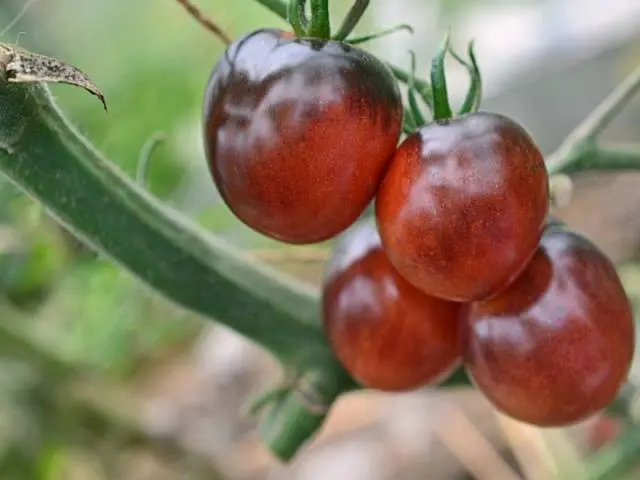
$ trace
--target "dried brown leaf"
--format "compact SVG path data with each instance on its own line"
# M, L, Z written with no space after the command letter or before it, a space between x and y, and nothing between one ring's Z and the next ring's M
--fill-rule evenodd
M84 72L69 64L55 58L33 53L13 45L0 43L0 71L4 72L8 81L14 83L62 83L79 86L100 99L106 111L107 107L104 95L94 84Z

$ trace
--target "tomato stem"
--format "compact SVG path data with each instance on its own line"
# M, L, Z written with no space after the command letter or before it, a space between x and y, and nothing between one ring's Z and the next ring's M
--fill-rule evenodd
M263 6L269 10L284 21L288 21L288 4L283 0L255 0L255 2ZM428 81L416 77L415 82L416 90L426 104L431 108L432 104L432 97L431 86ZM396 79L400 82L406 84L409 78L409 73L403 69L388 62L386 62L387 67L390 69Z
M294 32L298 37L306 37L308 25L304 9L305 9L306 0L290 0L288 6L288 20L291 25Z
M598 150L595 144L596 137L603 131L620 111L640 89L640 65L606 98L596 108L572 133L568 135L558 149L547 158L548 170L550 174L576 170L576 164L581 164L580 170L591 168L584 160L585 156L593 153L594 149ZM599 157L591 155L593 162ZM629 164L629 168L636 169L636 167ZM636 166L638 162L633 162Z
M307 373L295 379L294 384L287 391L278 393L266 404L259 427L261 436L275 454L282 460L288 460L298 451L300 447L314 435L323 423L332 404L339 395L357 388L357 385L336 362L337 368L333 371L323 368L316 370L312 367L305 369Z
M245 405L244 409L247 414L251 416L258 416L265 408L281 401L290 391L290 386L285 385L275 387L265 392L260 393L255 397L249 400L249 402Z
M405 24L401 24L391 28L378 32L371 34L366 35L347 39L348 44L355 45L367 42L372 40L381 38L388 35L402 31L407 31L412 34L414 29L409 25Z
M161 293L186 309L217 320L260 345L286 365L292 365L303 376L310 368L340 382L340 392L349 389L348 378L336 361L319 326L317 293L307 287L251 261L236 249L177 212L165 206L97 152L68 122L52 101L47 89L39 85L14 85L0 80L0 171L41 203L75 235ZM100 212L99 216L87 215L87 211ZM298 432L291 432L291 436L303 436Z
M446 33L440 50L433 59L431 67L431 81L433 100L433 112L434 120L442 120L452 118L452 112L449 102L445 70L445 59L449 50L450 34L449 29Z
M311 16L310 24L306 35L313 38L328 39L331 37L331 31L329 11L329 0L310 0Z
M432 92L432 86L426 81L416 77L413 80L415 90L426 104L431 108L433 107ZM411 77L411 74L391 64L387 64L395 78L402 83L408 84Z
M232 42L231 37L218 25L209 17L196 5L190 0L176 0L187 12L195 20L203 27L215 35L223 44L229 46Z
M474 50L474 42L470 41L468 48L468 54L470 61L468 62L459 55L452 49L449 50L453 58L466 68L470 77L470 83L468 91L462 106L458 112L459 115L461 115L477 111L480 106L482 98L482 80L481 75Z
M549 175L570 174L586 171L636 171L640 170L640 145L636 144L622 145L599 145L594 142L581 148L576 147L564 158L562 163L549 162L547 168Z
M352 32L359 22L366 11L370 3L370 0L355 0L347 14L337 33L333 37L334 40L339 41L345 40Z
M415 53L412 51L410 51L411 61L411 72L409 81L408 86L408 101L410 109L416 128L422 127L427 123L425 118L422 113L417 101L416 97L415 84L415 76L416 64Z

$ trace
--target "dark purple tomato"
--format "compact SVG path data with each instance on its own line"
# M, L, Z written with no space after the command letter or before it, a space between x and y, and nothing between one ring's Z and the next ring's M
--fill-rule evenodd
M497 409L516 419L539 426L563 426L582 420L608 406L615 398L629 371L635 347L635 332L631 307L614 267L605 255L587 239L558 227L550 227L543 236L541 243L529 265L509 287L491 299L473 305L461 333L466 368L476 385Z
M501 115L480 112L425 126L407 138L398 149L377 195L376 204L377 219L383 244L392 263L404 277L427 294L454 301L475 301L487 298L505 287L524 267L536 248L548 211L548 178L542 155L525 130L511 120Z
M319 242L335 236L354 222L373 198L396 148L402 125L402 104L398 87L387 67L369 53L339 42L296 38L289 33L276 30L260 30L249 34L233 43L215 67L206 90L204 105L204 131L206 155L213 178L224 201L238 218L256 231L285 242L299 244Z
M458 333L461 320L468 306L430 297L417 290L394 270L383 251L374 221L357 224L343 236L328 264L323 292L323 320L329 343L345 369L363 386L388 391L406 391L444 380L459 363L460 354Z

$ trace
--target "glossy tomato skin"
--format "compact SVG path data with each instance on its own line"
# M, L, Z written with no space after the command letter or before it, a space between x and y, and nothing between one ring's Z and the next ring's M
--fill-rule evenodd
M276 30L259 30L239 39L230 46L213 71L206 90L204 108L205 151L213 178L223 199L239 219L255 230L273 238L293 244L315 243L333 237L353 223L373 198L397 145L402 124L402 104L398 87L392 75L381 62L367 52L338 42L295 38L291 34Z
M524 267L536 248L548 210L548 178L542 155L525 130L508 118L497 114L480 112L425 126L408 137L399 148L386 175L376 199L376 213L382 241L391 261L401 274L425 293L454 301L476 301L490 297L506 286Z
M322 300L324 324L330 345L346 370L363 386L388 391L407 391L444 380L459 363L460 354L458 333L461 320L467 310L467 306L430 297L417 290L394 270L381 247L380 239L373 220L356 224L343 236L327 267Z
M575 233L553 226L546 231L531 262L519 277L505 290L490 300L474 304L461 332L463 354L467 370L474 382L497 409L519 420L540 426L563 426L582 420L606 407L614 400L628 373L634 352L635 333L631 307L613 265L592 243Z

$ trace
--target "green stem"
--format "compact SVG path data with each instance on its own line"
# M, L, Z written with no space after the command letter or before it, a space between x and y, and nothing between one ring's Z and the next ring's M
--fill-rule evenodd
M549 172L555 173L568 171L573 169L572 164L578 162L582 157L582 151L590 149L596 138L609 124L612 120L640 89L640 65L608 96L598 106L572 133L568 135L558 149L547 158L547 165Z
M311 18L308 32L308 36L313 38L328 39L331 37L331 31L329 11L329 0L310 0Z
M361 19L363 15L366 11L370 3L370 0L355 0L355 1L347 14L337 33L333 37L334 40L341 41L345 40L352 32Z
M287 18L288 5L282 0L254 0L258 3L268 8L283 20L287 21L288 17ZM432 95L430 83L425 80L417 78L415 80L416 89L426 104L431 108L432 102ZM390 69L396 79L401 82L407 84L411 75L404 70L390 63L387 63L388 68Z
M560 173L569 174L584 171L629 171L640 170L640 144L608 146L599 146L594 143L583 148L577 148L568 154L563 162L557 162L553 163L548 166L548 171L551 176Z
M433 91L433 114L434 120L443 120L451 118L453 116L449 102L445 68L445 59L449 49L449 43L450 35L448 30L440 50L433 60L431 67L431 87Z
M306 0L289 0L288 16L288 20L292 27L294 32L298 37L303 37L307 35L306 31L308 27L304 11Z
M309 441L322 425L331 407L338 395L342 394L359 387L345 374L332 373L328 376L326 370L318 370L298 379L296 386L285 394L278 396L278 401L273 403L263 411L262 419L260 430L262 436L281 460L289 460L305 442Z
M100 155L69 125L43 88L10 85L0 82L0 167L2 173L30 195L37 198L56 218L95 249L104 253L174 301L205 316L219 320L259 343L282 359L299 357L300 349L283 333L277 334L264 318L268 316L312 343L319 343L320 331L310 316L316 305L316 296L273 272L257 267L229 246L158 202ZM246 303L247 292L253 293L253 302ZM306 323L296 319L305 312Z
M419 105L416 98L415 83L415 77L416 63L415 54L412 50L410 53L411 59L411 77L408 86L408 100L410 109L416 128L422 127L427 123L425 118L423 115Z
M273 452L281 459L285 461L291 459L295 454L321 427L326 417L326 413L312 413L294 392L288 392L277 402L271 405L260 425L260 432L263 439L270 445ZM289 432L295 432L294 436Z
M357 37L353 37L346 40L347 44L356 45L368 42L372 40L381 38L400 31L408 31L409 33L413 33L412 27L406 24L403 24L378 32Z
M9 84L0 78L0 171L22 190L37 200L60 222L86 243L138 277L143 282L185 308L222 323L263 347L302 377L312 370L326 377L340 379L340 391L350 388L350 380L335 360L322 332L319 321L317 292L246 259L241 253L175 211L163 205L97 152L66 120L44 87ZM278 430L288 438L270 437L271 441L280 443L309 432ZM300 416L298 407L282 411L280 417L286 424L288 415Z
M413 79L415 91L419 94L424 102L431 108L433 107L432 94L432 90L431 86L427 81L414 77ZM407 84L411 81L411 73L405 71L391 64L387 64L396 79L401 82Z
M475 54L473 41L469 43L468 49L469 63L465 60L452 49L449 50L453 58L467 69L470 79L470 83L468 91L462 106L458 112L458 116L477 111L480 106L482 98L482 80L481 75Z

